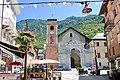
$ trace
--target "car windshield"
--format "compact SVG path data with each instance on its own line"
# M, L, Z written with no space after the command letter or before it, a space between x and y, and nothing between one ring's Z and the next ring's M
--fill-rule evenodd
M63 66L58 66L58 68L63 68Z

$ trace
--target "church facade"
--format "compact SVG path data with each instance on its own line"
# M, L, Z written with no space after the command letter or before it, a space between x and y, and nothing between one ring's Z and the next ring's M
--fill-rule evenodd
M90 40L85 36L73 28L71 27L67 29L63 32L57 36L57 27L58 25L53 23L55 22L51 20L53 19L49 20L49 26L47 23L47 35L48 35L50 36L47 36L46 53L46 58L54 59L59 61L60 62L59 65L64 65L66 69L69 69L74 68L79 65L84 66L91 66L92 64L92 53L90 49L86 49L84 48L84 44ZM48 30L51 29L50 26L54 27L55 30L52 29L52 31ZM56 36L53 36L54 34ZM51 38L52 35L53 37ZM47 22L48 24L48 21Z

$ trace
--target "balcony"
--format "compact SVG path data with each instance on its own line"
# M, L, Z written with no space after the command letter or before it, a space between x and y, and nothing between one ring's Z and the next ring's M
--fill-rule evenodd
M106 22L104 28L105 31L107 32L111 31L111 30L114 26L114 21L112 20L110 20Z
M5 31L9 33L9 36L10 34L12 38L16 36L17 36L17 30L16 30L14 25L10 18L3 18L2 30L3 29L7 30Z

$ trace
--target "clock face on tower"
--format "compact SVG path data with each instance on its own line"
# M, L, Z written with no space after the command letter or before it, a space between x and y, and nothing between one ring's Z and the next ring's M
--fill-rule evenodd
M50 35L53 35L54 33L54 31L52 31L51 30Z

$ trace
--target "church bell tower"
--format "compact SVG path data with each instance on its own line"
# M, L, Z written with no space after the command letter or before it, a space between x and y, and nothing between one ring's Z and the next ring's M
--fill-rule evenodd
M58 26L57 19L47 19L46 25L47 29L46 40L46 58L49 59L57 60L58 62L58 43L57 45L58 42L57 29Z

